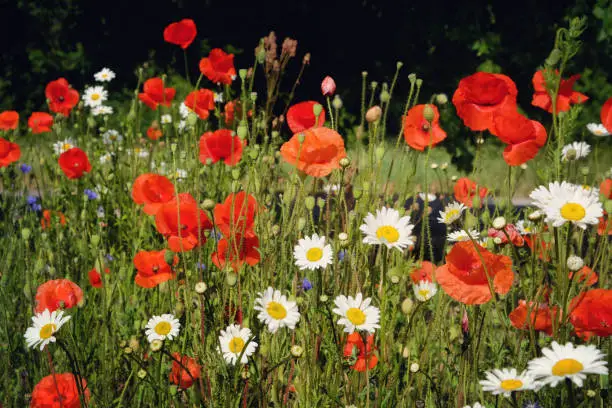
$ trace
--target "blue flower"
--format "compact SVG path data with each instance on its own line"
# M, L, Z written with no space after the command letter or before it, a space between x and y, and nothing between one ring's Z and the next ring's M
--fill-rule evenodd
M33 211L38 212L42 210L42 206L38 202L38 197L34 196L28 196L26 200L28 207Z
M105 257L108 261L114 261L114 257L110 254L106 254Z
M23 163L22 163L19 168L23 174L27 174L31 172L32 168L33 167L27 164Z
M310 281L306 278L304 278L302 282L302 288L304 291L308 291L312 289L312 285Z
M338 252L338 255L337 255L340 262L343 261L347 253L347 250L345 249L343 249Z
M202 270L206 270L207 268L206 264L204 263L202 263L198 262L197 264L197 268Z
M85 189L84 192L84 193L88 198L90 200L96 200L100 197L99 196L95 191L89 189Z

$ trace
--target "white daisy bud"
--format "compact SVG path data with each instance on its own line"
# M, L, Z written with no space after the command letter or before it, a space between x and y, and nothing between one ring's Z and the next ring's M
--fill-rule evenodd
M439 105L443 105L447 103L448 101L448 97L446 94L442 93L441 94L437 94L435 98L437 104Z
M163 341L161 340L155 339L157 340L153 340L150 344L150 347L151 351L158 351L162 348L163 344ZM146 376L146 373L145 374Z
M341 167L345 168L349 166L350 164L350 159L347 157L343 157L345 158L340 159L339 163Z
M201 294L202 294L207 290L207 286L205 282L201 281L197 283L196 282L195 289L196 293Z
M567 257L567 266L569 270L575 272L580 270L584 266L584 262L582 258L578 256L574 255Z
M129 347L125 347L123 350L124 353L127 354L131 354L133 350Z
M298 358L302 356L304 351L303 347L302 347L298 345L295 345L291 347L291 355L296 358Z
M144 379L147 375L147 373L144 369L140 369L137 373L137 375L140 379Z
M537 210L528 215L529 220L533 221L537 221L541 219L544 215L541 211Z
M416 373L418 372L420 368L419 364L415 362L410 365L410 370L412 373Z
M492 224L494 228L498 230L502 230L506 225L506 219L503 217L497 217L493 220Z
M438 164L436 163L432 163L430 167L432 168L430 169L436 169L438 168Z
M596 391L589 389L591 390L587 390L586 395L589 398L594 398L596 395Z
M340 241L344 241L348 240L348 234L343 232L339 234L338 237Z
M495 237L494 239L493 237L493 242L497 245L503 244L502 243L502 239L499 237Z

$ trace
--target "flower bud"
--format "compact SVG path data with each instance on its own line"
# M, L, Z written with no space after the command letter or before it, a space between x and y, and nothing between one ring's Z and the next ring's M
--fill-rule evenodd
M404 314L408 315L412 311L414 304L415 303L411 300L412 299L408 297L406 298L405 298L401 305L401 309Z
M410 372L415 373L417 373L418 372L420 368L419 364L415 362L410 365Z
M575 272L576 272L583 268L584 264L584 262L582 258L578 256L574 255L572 255L567 258L567 266L570 271Z
M299 231L302 231L304 228L306 224L306 219L302 217L301 216L298 220L298 222L297 227Z
M322 105L317 103L313 105L313 112L316 118L318 118L321 113L323 109ZM318 125L322 125L322 122L321 124Z
M381 146L376 147L375 152L375 156L377 161L381 161L385 153L385 149L383 145L379 145Z
M335 95L335 96L332 102L332 105L335 110L338 110L342 108L343 107L343 103L341 99L338 95Z
M248 69L239 69L239 77L244 81L246 79L248 71L246 70Z
M321 303L326 303L328 300L328 296L324 294L322 295L321 295L319 299Z
M304 142L305 138L305 134L303 133L299 133L298 136L298 141L301 145Z
M417 77L415 73L410 73L408 76L409 82L410 80L411 85L414 85L416 80L417 80Z
M389 102L390 98L390 96L389 92L385 89L380 94L380 100L382 103L386 103Z
M241 140L245 140L248 135L248 128L246 124L241 123L237 128L237 134Z
M329 76L326 76L323 80L321 84L321 91L324 97L325 96L333 96L336 90L336 84L333 78Z
M139 371L138 369L137 375L140 379L144 379L147 375L147 373L144 369L140 369Z
M21 233L23 240L28 240L30 238L31 234L31 230L27 228L23 228L21 231Z
M493 221L492 224L494 229L501 230L506 226L506 219L503 217L496 217Z
M424 119L428 122L432 122L433 121L435 117L435 113L433 108L430 104L426 104L423 110L423 115Z
M446 94L442 93L441 94L437 94L435 98L437 104L440 105L445 105L447 102L448 104L448 98Z
M350 164L350 159L347 157L343 157L345 158L340 159L339 163L342 168L345 168L349 166Z
M201 281L197 283L196 282L195 289L196 293L201 294L205 293L206 289L207 291L207 286L205 282Z
M226 275L226 282L228 285L228 286L232 287L236 285L238 276L237 275L235 272L231 271L229 271Z
M368 123L372 123L377 121L381 118L382 114L382 112L381 108L377 105L368 109L365 116L366 120Z
M293 357L298 358L302 356L304 351L303 347L302 347L298 345L293 345L290 350Z
M158 351L162 348L163 344L164 343L160 340L156 339L150 343L150 349L154 352Z
M314 208L315 204L315 198L311 196L307 196L305 199L305 205L308 210L312 210Z

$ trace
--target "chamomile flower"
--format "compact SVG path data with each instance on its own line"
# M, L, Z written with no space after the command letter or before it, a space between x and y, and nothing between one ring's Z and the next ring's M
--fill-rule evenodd
M128 155L134 155L140 158L145 158L149 157L149 151L143 148L137 147L136 146L133 150L131 149L127 151Z
M112 107L110 106L103 105L99 105L92 108L91 112L94 116L107 115L111 115L114 111Z
M438 289L436 283L425 280L421 280L418 284L413 284L413 288L415 296L419 301L424 302L432 298L436 294Z
M26 330L25 337L28 347L32 348L40 345L41 352L47 344L57 341L54 335L70 318L70 316L63 316L63 311L56 310L50 313L49 309L45 309L43 312L39 313L32 317L33 325Z
M599 193L597 189L588 188L564 182L560 184L557 182L549 183L549 188L542 186L539 187L530 194L530 197L535 200L534 205L543 211L546 215L545 221L552 223L553 226L558 227L568 222L572 223L585 230L588 224L599 224L598 218L603 216L603 208L599 198Z
M594 123L590 123L586 125L586 126L590 133L596 136L602 137L605 136L609 136L610 132L601 124Z
M153 316L148 322L145 328L148 341L151 342L155 340L164 340L166 339L171 340L179 335L180 324L179 320L175 318L175 316L171 314L164 314L160 316Z
M219 103L223 103L223 94L221 93L216 93L215 91L214 96L214 102Z
M326 267L332 263L333 250L330 244L326 244L326 238L323 236L319 236L314 234L310 237L306 237L299 240L297 245L294 246L294 253L295 265L302 270L313 270Z
M102 134L102 138L103 144L108 145L115 143L119 143L123 140L123 136L116 130L112 129L109 129Z
M99 160L100 164L108 164L112 162L113 154L109 152L106 153L100 156Z
M376 215L368 213L364 220L364 224L360 225L360 229L365 235L363 242L367 244L378 245L385 245L389 248L395 248L402 252L406 248L414 244L411 234L414 227L410 222L410 216L401 217L398 211L391 208L384 207L376 211Z
M587 374L593 374L608 375L607 361L604 354L597 349L594 345L580 345L576 347L570 342L560 346L557 342L553 341L550 348L543 348L541 353L545 356L531 360L528 364L528 373L545 385L549 385L555 387L560 382L567 378L579 387L582 387L585 378Z
M328 184L323 187L324 192L329 195L329 194L333 193L337 193L340 189L340 184Z
M182 118L185 119L188 117L190 112L192 112L190 108L188 107L183 103L181 103L179 107L179 113Z
M102 105L104 101L106 101L108 97L108 93L103 86L95 86L86 88L84 92L83 99L85 106L93 108L94 107Z
M444 224L449 225L460 219L460 218L463 213L467 208L463 203L454 202L447 205L444 209L444 211L440 211L440 216L438 219L439 222Z
M58 155L67 151L75 147L74 142L70 139L64 139L66 140L55 142L53 145L53 150L56 155Z
M160 120L162 125L165 124L171 124L172 122L172 116L169 114L164 114L163 116L162 114Z
M355 297L340 295L335 298L334 302L337 307L332 311L341 316L337 323L344 326L344 332L348 333L352 333L357 330L367 331L374 334L376 328L380 328L379 322L380 318L380 313L379 309L371 305L371 298L364 298L360 292Z
M240 357L240 364L246 364L248 361L248 357L254 354L258 345L255 341L248 341L252 336L251 330L247 328L242 328L238 325L229 325L225 330L221 330L219 338L221 352L226 362L229 364L235 365Z
M566 161L579 159L587 157L590 152L590 147L587 143L583 142L573 142L563 147L562 152L562 159Z
M94 74L94 79L99 82L109 82L116 77L115 73L111 70L110 69L105 67L106 68L103 68L98 72Z
M518 232L522 235L529 235L534 234L537 230L536 231L536 226L532 221L528 220L518 220L515 226Z
M418 195L424 203L426 198L427 197L428 204L434 202L437 198L437 196L435 194L431 193L427 193L427 196L426 195L425 193L419 193Z
M173 173L172 176L178 181L182 181L186 178L188 173L187 172L186 170L178 168L176 168Z
M470 235L474 240L478 240L480 237L479 231L472 229L468 230L468 231L464 230L460 230L448 233L447 238L449 242L457 242L470 241ZM468 234L469 231L469 235Z
M487 408L485 407L478 402L475 402L474 404L470 406L471 405L467 405L462 408Z
M529 390L537 388L540 385L535 381L533 376L526 371L518 374L516 369L513 368L509 369L505 368L485 372L486 380L482 380L478 382L483 386L483 391L490 392L494 395L502 394L506 397L510 396L512 392L518 391Z
M286 327L293 330L300 319L300 314L298 310L297 303L293 301L288 301L286 296L281 294L281 291L269 287L262 293L258 293L258 299L256 297L254 309L259 311L258 318L261 322L267 325L268 329L271 333L276 333L279 328Z
M180 133L183 133L186 129L187 131L188 125L186 120L180 120L178 123L177 128Z

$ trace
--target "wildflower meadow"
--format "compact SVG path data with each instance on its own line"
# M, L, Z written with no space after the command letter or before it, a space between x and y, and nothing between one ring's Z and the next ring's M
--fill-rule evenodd
M1 245L0 263L0 406L47 408L104 407L232 407L609 408L609 364L612 353L612 292L610 279L612 222L612 94L602 106L590 106L601 114L598 123L580 124L584 108L594 103L580 89L580 72L569 71L568 64L581 50L585 20L577 16L560 29L533 74L531 102L520 104L512 73L476 71L462 78L453 89L426 95L421 89L426 75L411 73L409 63L398 62L389 82L355 70L362 83L357 111L348 110L332 73L322 79L313 100L300 99L301 81L310 64L326 64L300 49L297 39L278 39L274 32L253 43L250 65L238 66L231 50L214 47L204 56L189 51L202 23L188 18L160 27L144 26L178 54L175 76L146 65L136 67L132 89L123 92L113 86L117 76L111 65L90 73L82 90L59 70L56 79L44 84L45 110L24 113L17 109L0 111ZM471 172L456 168L441 151L456 135L445 129L448 116L456 117L470 135L475 154ZM200 76L188 75L196 65Z

